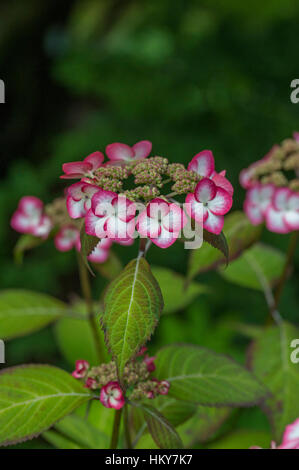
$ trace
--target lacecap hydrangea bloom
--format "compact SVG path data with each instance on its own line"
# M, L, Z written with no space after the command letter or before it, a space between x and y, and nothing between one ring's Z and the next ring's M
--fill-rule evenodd
M190 218L209 232L218 234L222 231L225 215L231 208L233 200L233 188L226 176L225 170L218 173L215 168L215 161L211 151L205 150L195 155L186 167L179 163L170 163L168 159L160 156L150 156L153 144L145 139L131 146L120 142L109 144L106 148L107 159L102 151L95 151L81 161L64 163L62 179L79 179L65 189L65 197L56 199L46 206L37 197L29 196L22 198L11 220L12 227L17 231L44 238L53 237L55 246L59 251L64 252L74 249L80 252L82 230L88 235L99 238L99 242L88 256L89 261L101 263L107 260L112 242L127 245L132 244L137 236L148 239L161 248L168 248L180 237L182 231ZM289 197L285 204L292 205L294 200Z
M267 155L240 173L240 183L247 190L244 205L244 209L249 219L254 226L265 222L267 229L273 232L280 233L288 233L294 231L299 230L299 140L298 133L295 133L293 139L287 139L280 145L275 145Z
M151 375L156 369L154 362L155 356L150 357L146 354L147 348L143 346L135 358L133 359L125 366L123 377L123 381L124 387L122 388L118 381L117 370L115 362L104 363L93 368L86 360L77 360L72 375L83 382L85 387L95 392L104 407L118 409L122 408L125 404L126 399L134 400L149 399L153 399L160 395L167 395L171 384L165 380L160 381ZM126 390L125 394L123 390Z
M152 143L144 139L132 146L122 143L109 144L105 149L108 160L104 161L103 152L96 152L86 157L83 161L64 164L62 178L80 178L80 180L67 188L67 208L70 218L77 221L82 219L87 234L102 239L106 238L117 243L132 244L137 235L149 239L160 248L168 248L178 239L189 217L212 233L218 234L222 231L225 215L232 207L233 188L226 176L225 170L216 173L214 157L211 151L205 150L195 155L186 168L182 164L169 162L167 158L156 156L151 157ZM184 209L184 200L188 209ZM134 183L132 188L132 178Z

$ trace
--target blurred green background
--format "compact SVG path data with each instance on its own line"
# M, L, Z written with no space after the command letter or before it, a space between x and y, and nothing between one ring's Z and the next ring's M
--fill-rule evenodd
M290 0L281 0L241 2L237 0L169 1L96 0L66 1L13 0L0 3L1 24L0 40L1 76L6 86L6 103L1 105L1 149L0 224L0 288L24 288L45 292L64 299L80 293L74 252L58 254L51 241L27 254L21 266L14 265L12 251L19 236L9 227L9 220L21 196L29 194L37 196L47 203L62 193L66 183L59 179L62 163L81 159L95 150L103 150L107 144L116 141L132 144L145 138L153 142L153 153L167 157L173 162L188 163L194 154L206 148L213 150L217 170L225 169L235 188L234 209L241 209L245 194L238 184L239 171L264 155L275 142L279 142L299 129L299 106L290 102L290 82L298 76L299 2ZM262 293L230 284L216 273L198 275L197 281L209 285L212 295L200 295L185 309L162 319L153 340L153 351L162 344L181 341L204 345L243 360L248 339L236 334L227 326L232 320L263 325L267 315L267 308ZM52 363L68 367L57 348L52 327L7 344L7 365L32 361ZM179 242L165 251L153 246L148 254L151 263L168 267L182 274L186 272L188 254ZM286 318L298 322L298 279L299 259L297 254L295 272L283 295L280 312ZM263 240L283 250L288 244L289 235L276 235L263 231ZM124 263L133 257L138 247L116 247ZM94 281L94 294L97 299L107 282L99 277Z

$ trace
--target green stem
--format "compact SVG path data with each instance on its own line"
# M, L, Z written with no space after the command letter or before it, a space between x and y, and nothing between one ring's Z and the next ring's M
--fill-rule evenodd
M124 408L124 427L125 433L126 445L128 449L132 449L132 444L130 432L129 421L128 405L126 404Z
M104 353L101 340L100 339L98 331L98 326L96 320L95 313L93 307L93 303L89 278L88 272L83 260L81 253L77 253L77 257L79 270L79 275L82 292L86 303L88 318L93 336L98 358L100 364L104 361Z
M118 440L119 436L120 424L122 412L122 408L120 409L115 411L113 427L111 439L110 444L110 449L117 449Z
M295 253L296 247L299 237L299 231L294 231L291 235L288 248L286 261L284 267L283 271L280 278L274 295L275 303L275 308L277 309L280 301L284 286L289 274L291 266L292 266Z

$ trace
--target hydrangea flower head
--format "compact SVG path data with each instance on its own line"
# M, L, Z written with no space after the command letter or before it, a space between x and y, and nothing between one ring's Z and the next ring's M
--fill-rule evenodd
M13 215L11 219L11 227L15 230L21 233L26 233L34 235L39 237L46 238L51 230L52 226L51 220L48 216L43 213L43 204L41 200L33 196L24 196L20 201L17 209Z

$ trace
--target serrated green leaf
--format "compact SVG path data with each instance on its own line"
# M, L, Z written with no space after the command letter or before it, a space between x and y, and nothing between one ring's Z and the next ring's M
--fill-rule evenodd
M170 383L169 396L186 401L208 406L246 406L258 403L265 397L267 390L255 378L249 371L237 363L223 355L217 354L204 348L191 345L179 345L174 345L168 346L159 351L157 355L155 376L161 380L166 380Z
M223 233L226 238L229 251L229 260L230 262L238 257L243 251L249 247L259 239L261 234L261 226L253 226L244 213L240 211L236 211L226 216L224 226ZM222 250L216 249L212 246L206 243L204 243L202 247L197 250L192 250L190 255L188 273L188 279L191 280L198 274L209 270L214 269L225 262L225 257L221 251L225 252L224 247ZM205 241L209 242L207 232L205 236Z
M105 338L108 348L116 362L120 378L121 378L126 363L134 356L150 337L154 330L163 307L163 300L160 288L156 280L152 274L149 266L147 262L144 258L137 258L129 263L118 277L109 285L104 300L105 307L102 317L102 324L105 334Z
M261 336L253 345L250 351L250 364L256 376L268 387L272 394L265 403L265 407L266 411L270 416L274 429L277 442L280 442L282 434L286 425L291 424L299 415L299 402L298 398L299 390L299 365L291 362L291 353L295 350L290 346L293 339L299 338L299 329L285 321L280 327L274 326L268 327Z
M183 448L182 442L177 432L166 418L156 409L152 406L143 404L136 405L142 410L149 432L157 446L162 449L176 449Z
M47 295L35 292L13 289L0 292L0 339L10 339L34 332L54 321L58 318L65 314L67 306L59 300Z
M34 236L30 234L24 234L19 237L19 238L14 248L14 258L16 263L21 264L23 260L24 252L40 245L46 241L43 238Z
M90 399L92 395L84 388L82 384L66 372L53 366L41 365L29 365L5 369L0 372L0 445L6 445L23 441L35 437L47 429L60 419L72 412L75 408Z
M80 252L84 263L87 268L92 275L94 275L94 274L91 269L87 258L93 251L99 242L100 240L98 237L87 234L85 230L85 225L83 222L80 232L80 236L81 250Z
M264 277L267 282L272 287L280 277L280 276L284 267L285 259L285 255L276 249L266 245L258 243L245 252L236 260L229 265L226 270L225 269L218 272L227 280L242 286L259 290L263 290L263 286L261 282L261 276Z
M64 317L59 319L56 323L54 329L59 349L64 357L72 367L75 363L78 358L87 360L92 366L98 365L99 360L97 351L95 345L94 338L90 323L87 317L87 310L85 302L77 302L70 308L70 312L74 311L76 313L76 317ZM98 329L98 334L103 345L102 351L106 353L106 359L108 359L108 355L104 342L104 336L100 326L99 318L97 318L96 322ZM96 304L93 308L96 309Z
M164 305L163 314L173 313L186 307L199 295L208 291L207 287L201 284L194 282L190 284L186 289L185 285L185 281L184 277L177 273L166 268L156 266L152 266L152 271L160 286L164 301Z

